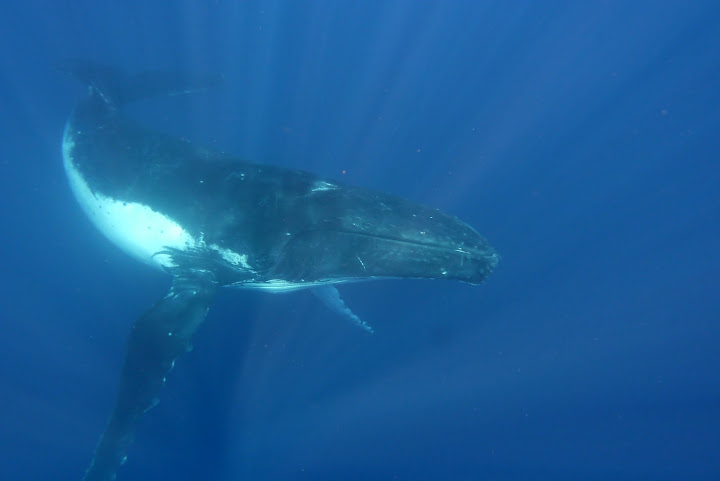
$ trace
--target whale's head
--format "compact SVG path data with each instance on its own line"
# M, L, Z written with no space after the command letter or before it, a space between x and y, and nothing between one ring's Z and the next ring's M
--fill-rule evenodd
M493 270L500 258L488 241L467 224L447 214L397 197L370 190L339 186L300 200L294 231L289 234L278 256L273 271L294 282L337 282L378 278L408 278L453 279L475 284L482 282Z

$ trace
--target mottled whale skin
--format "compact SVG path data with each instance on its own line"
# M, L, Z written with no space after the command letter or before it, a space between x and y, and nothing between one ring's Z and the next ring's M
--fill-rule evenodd
M122 114L123 104L153 95L191 92L215 82L211 77L186 77L160 72L148 72L133 76L105 67L77 60L65 62L61 67L89 86L87 96L79 102L66 124L62 147L65 172L74 195L90 219L107 238L131 256L172 276L171 290L136 321L131 332L116 404L84 479L88 481L115 480L118 468L123 464L137 424L143 413L157 404L158 395L175 360L188 349L192 335L204 319L219 287L230 286L279 291L317 287L320 296L353 318L335 291L324 291L334 284L380 278L453 279L475 284L482 282L495 268L499 256L482 236L458 219L398 197L368 189L348 186L303 172L247 162L145 128Z

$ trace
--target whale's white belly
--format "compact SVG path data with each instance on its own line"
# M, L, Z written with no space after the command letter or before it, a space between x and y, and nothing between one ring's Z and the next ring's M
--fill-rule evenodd
M177 222L145 205L138 203L121 201L92 190L76 166L73 157L74 141L66 126L63 142L63 153L64 167L72 190L78 202L97 228L110 240L125 252L141 261L159 268L174 266L171 257L163 252L170 248L184 250L198 246L198 240L182 228Z

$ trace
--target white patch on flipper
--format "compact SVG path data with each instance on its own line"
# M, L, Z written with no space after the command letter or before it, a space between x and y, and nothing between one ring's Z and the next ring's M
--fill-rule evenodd
M271 279L266 281L256 282L242 282L231 285L234 287L259 290L272 293L282 293L303 290L326 284L328 282L323 282L319 281L315 282L291 282L280 279Z
M240 254L229 249L223 248L215 244L214 244L209 247L217 252L218 252L225 261L237 267L241 268L245 270L253 270L248 262L248 256L245 254Z
M337 278L330 280L304 281L304 280L294 282L281 279L272 279L256 282L239 282L235 284L231 284L232 287L257 290L273 293L283 293L309 289L317 287L354 282L358 282L358 278ZM364 280L376 279L380 278L368 278Z
M331 310L347 318L360 327L370 333L374 332L371 326L363 321L348 307L340 296L339 291L333 286L328 285L311 288L311 292L327 306Z

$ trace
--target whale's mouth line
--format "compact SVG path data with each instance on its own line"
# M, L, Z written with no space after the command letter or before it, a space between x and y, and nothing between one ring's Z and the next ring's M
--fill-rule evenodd
M367 238L378 239L402 245L420 247L426 249L433 249L445 253L463 255L474 258L492 258L498 255L493 251L489 252L461 244L445 245L436 242L411 239L388 234L374 234L344 229L311 229L300 232L299 235L316 232L323 232L334 233Z

